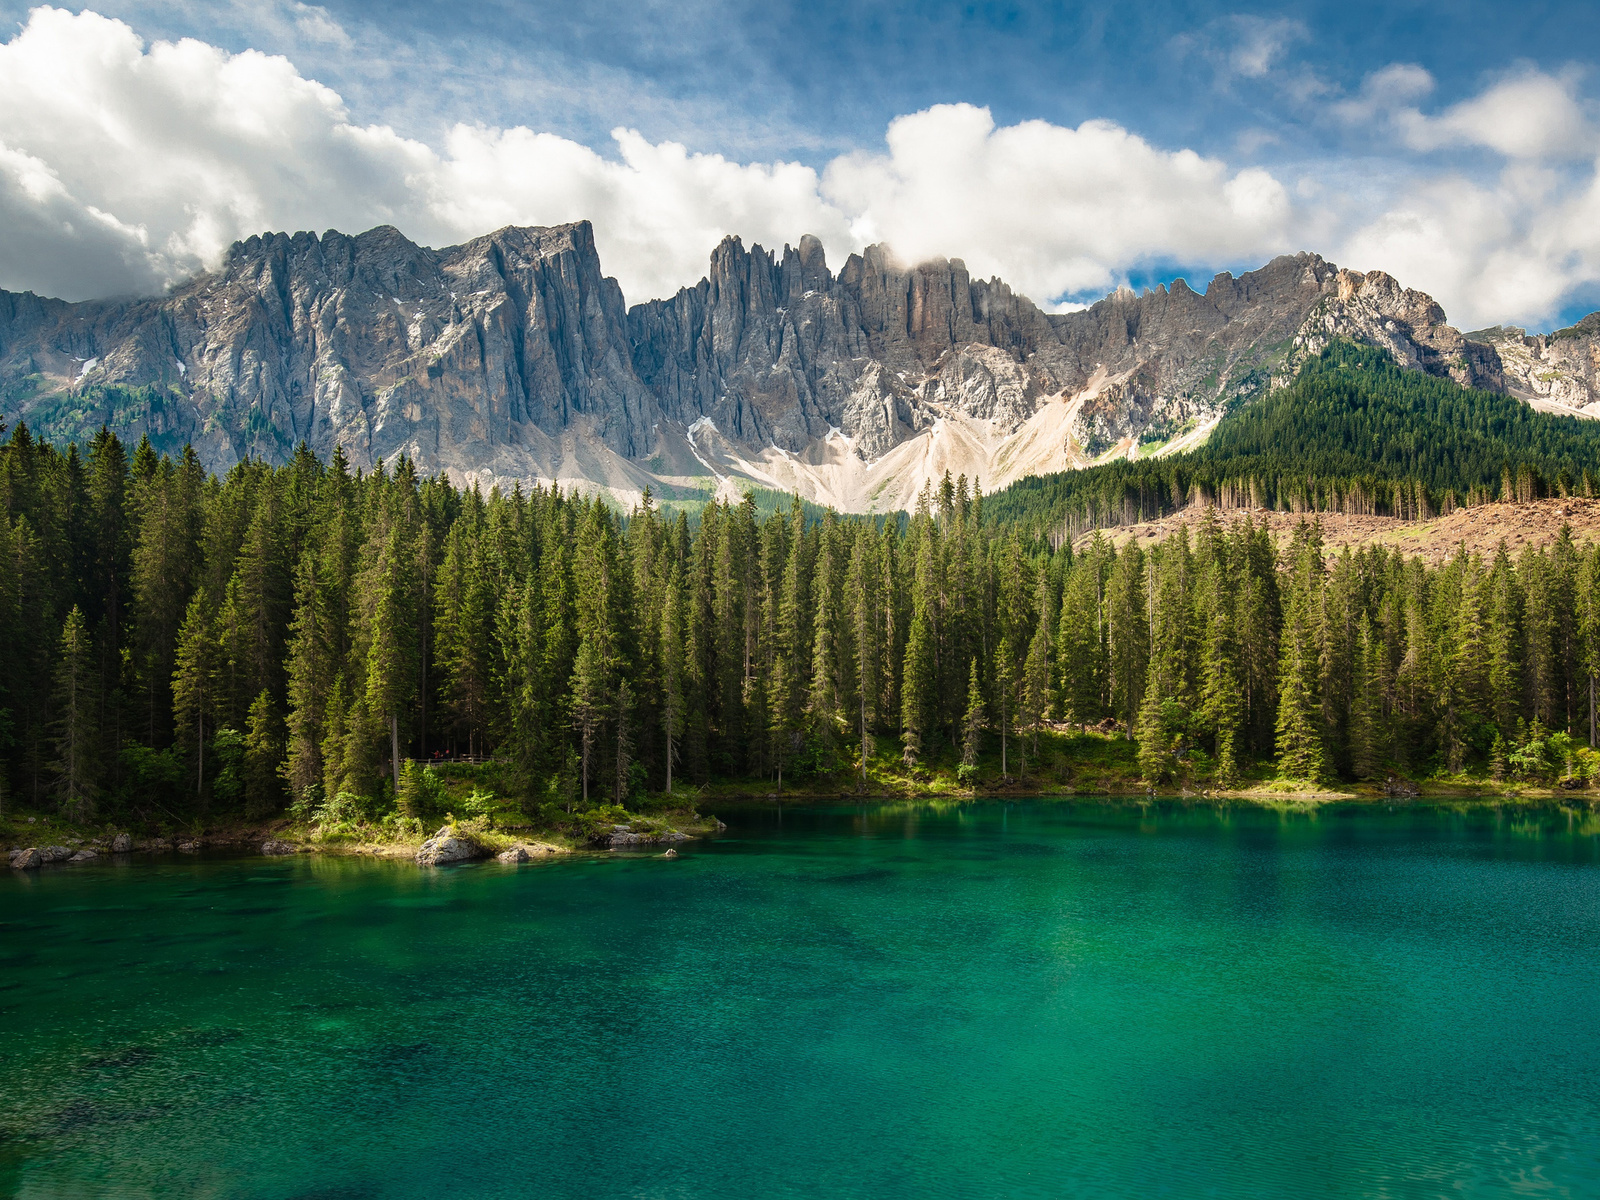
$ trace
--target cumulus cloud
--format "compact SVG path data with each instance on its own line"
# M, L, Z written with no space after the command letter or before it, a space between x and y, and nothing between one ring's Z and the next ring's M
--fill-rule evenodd
M1416 103L1431 94L1435 85L1431 74L1416 64L1393 64L1367 77L1358 96L1337 105L1334 112L1348 123L1388 125L1408 148L1425 152L1454 147L1480 147L1513 159L1591 158L1597 147L1595 130L1578 95L1576 77L1529 70L1502 79L1479 93L1431 115L1423 112Z
M965 105L945 105L896 119L888 129L886 154L851 154L829 164L822 186L830 199L855 217L853 227L861 241L884 239L908 262L938 255L962 257L977 274L1000 274L1018 290L1040 299L1104 289L1134 264L1175 259L1200 266L1270 253L1288 245L1289 201L1278 180L1259 168L1230 173L1224 164L1189 151L1165 152L1110 122L1090 121L1073 130L1035 120L997 129L988 110Z
M265 230L358 230L389 222L424 244L448 245L502 226L593 219L604 263L632 302L668 293L701 277L710 251L727 232L774 248L807 232L820 235L834 262L871 241L886 241L902 261L961 256L976 275L998 275L1041 303L1063 306L1106 290L1136 270L1253 265L1282 250L1321 248L1346 265L1383 268L1436 296L1459 323L1537 322L1600 276L1600 185L1593 125L1574 78L1523 71L1447 108L1424 111L1435 84L1423 68L1400 63L1375 74L1337 110L1343 120L1382 128L1400 146L1431 154L1470 146L1504 159L1497 176L1471 176L1428 155L1409 166L1309 171L1289 190L1270 172L1154 145L1114 123L1090 120L1072 129L1035 120L998 127L987 108L944 104L892 121L882 147L837 157L821 172L797 163L741 163L618 128L608 153L534 129L456 125L435 146L353 118L339 94L303 75L288 58L250 51L234 54L194 39L146 44L127 24L92 13L39 8L0 53L0 284L74 298L155 289L218 262L231 241ZM1240 26L1235 74L1268 71L1297 26ZM283 0L272 11L308 38L337 47L349 39L324 8Z
M1600 163L1575 176L1525 163L1512 163L1487 185L1454 174L1419 181L1386 211L1349 234L1338 251L1340 261L1362 268L1381 267L1407 284L1438 297L1455 323L1466 329L1509 321L1537 326L1559 310L1568 295L1600 278Z
M848 223L819 197L817 173L796 164L742 165L617 130L620 162L572 141L523 129L455 128L441 151L380 126L356 125L337 93L300 75L289 59L247 51L236 55L192 39L146 45L127 24L95 14L40 8L0 53L0 209L9 229L28 228L38 236L0 241L0 285L77 296L154 289L217 261L231 241L264 230L339 228L350 232L389 222L420 241L444 245L512 223L545 224L593 218L607 263L633 299L669 292L703 273L709 251L727 231L778 242L810 229L842 248L849 241ZM326 12L300 4L298 15L320 23Z

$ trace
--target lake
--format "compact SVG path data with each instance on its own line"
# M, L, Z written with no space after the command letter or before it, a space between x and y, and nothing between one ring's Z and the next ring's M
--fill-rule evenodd
M728 832L679 852L422 871L407 863L331 858L150 858L0 876L0 1195L24 1197L775 1197L1468 1197L1600 1195L1600 821L1555 811L1353 807L1308 812L1045 802L721 810Z

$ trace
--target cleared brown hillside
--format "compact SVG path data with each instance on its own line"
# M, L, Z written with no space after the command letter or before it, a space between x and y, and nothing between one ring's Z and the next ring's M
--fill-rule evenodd
M1563 525L1570 525L1579 543L1600 542L1600 499L1568 498L1516 503L1498 503L1458 509L1449 515L1424 521L1333 513L1307 514L1255 509L1248 514L1259 525L1266 524L1277 537L1287 537L1300 522L1320 518L1328 551L1379 544L1437 563L1453 555L1463 543L1471 551L1490 556L1503 538L1513 556L1526 546L1542 547L1554 541ZM1206 509L1196 506L1160 520L1101 531L1119 547L1136 538L1141 545L1152 545L1175 533L1180 526L1193 526L1203 519ZM1243 519L1246 512L1237 510L1221 514L1225 523ZM1077 540L1080 547L1089 539L1087 535Z

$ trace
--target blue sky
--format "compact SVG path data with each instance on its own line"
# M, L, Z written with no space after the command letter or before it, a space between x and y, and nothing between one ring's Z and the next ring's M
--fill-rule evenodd
M1131 4L659 3L609 0L589 4L272 2L224 4L102 0L91 11L123 29L145 56L105 86L105 105L139 111L151 130L113 129L103 150L62 132L75 109L47 87L0 103L0 141L63 181L41 228L72 210L116 217L125 272L96 271L101 243L53 256L71 268L0 258L0 285L81 293L141 286L203 265L253 220L306 226L384 218L435 244L501 219L563 221L591 204L601 247L634 299L686 282L717 235L793 241L810 219L835 256L879 237L916 255L945 252L1006 275L1043 304L1085 302L1112 285L1246 269L1283 250L1308 249L1434 292L1464 326L1501 318L1554 326L1600 305L1600 241L1582 232L1592 224L1600 6L1569 4ZM246 179L261 145L237 143L237 130L203 130L174 159L209 163L185 190L214 196L203 221L194 203L118 194L93 177L92 164L145 143L171 150L198 97L237 85L302 105L282 121L305 145ZM302 85L316 82L341 128L389 131L402 147L355 173L307 117ZM155 45L188 37L215 49L221 80L230 55L280 55L290 72L241 85L210 82L196 66L158 61ZM0 3L15 55L72 57L83 27L50 41L26 3ZM586 183L561 191L556 179L581 147ZM307 168L299 194L292 179L322 154L339 194ZM406 156L436 158L422 196ZM815 178L772 180L775 164L799 164ZM989 193L965 194L973 174L1005 180ZM885 143L893 122L901 125L911 149ZM163 90L158 75L170 67L183 86ZM69 60L57 76L92 69ZM1117 198L1098 210L1088 192ZM674 143L688 163L665 162Z
M456 121L530 125L599 146L616 125L742 158L783 156L820 164L839 151L875 144L893 116L960 100L990 108L1001 125L1034 118L1071 126L1092 118L1109 118L1161 144L1267 162L1333 154L1365 155L1373 149L1359 135L1317 119L1317 99L1358 90L1365 76L1393 62L1417 62L1435 77L1440 104L1462 100L1496 77L1524 65L1591 72L1600 49L1600 4L1427 3L1274 5L1175 3L786 3L599 0L593 3L428 2L364 3L330 0L321 6L354 40L356 52L303 37L291 18L253 4L106 3L94 9L127 20L148 37L197 36L235 51L253 48L288 54L308 74L340 91L358 115L425 137ZM0 4L9 25L21 25L32 4ZM1249 155L1237 154L1252 133L1271 136ZM1301 99L1295 86L1312 79L1327 89Z

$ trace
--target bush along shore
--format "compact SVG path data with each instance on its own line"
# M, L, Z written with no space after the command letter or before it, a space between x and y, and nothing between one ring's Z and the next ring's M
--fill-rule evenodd
M59 812L25 810L10 806L0 813L0 846L6 847L12 868L24 870L58 864L124 860L117 856L185 855L204 851L282 856L304 853L411 858L424 867L487 859L516 863L581 852L674 850L680 844L719 831L721 822L694 811L695 794L643 798L631 810L601 802L564 808L548 803L528 811L493 790L506 777L503 763L403 765L400 804L384 791L374 803L345 794L333 801L295 806L285 813L262 817L237 809L184 820L162 819L134 824L76 820Z
M1048 725L1011 740L980 730L971 753L931 756L910 770L894 748L872 748L846 770L789 779L780 794L761 780L724 780L668 795L641 796L627 809L600 799L570 805L514 799L498 790L515 782L510 763L403 764L399 798L380 788L376 801L349 795L292 806L288 812L258 818L238 809L182 821L169 818L136 826L71 820L59 812L12 810L0 814L0 841L16 870L100 861L120 855L148 856L216 851L274 856L309 853L407 858L429 867L485 859L518 864L571 853L620 851L673 852L681 843L720 831L723 823L696 810L704 805L1017 798L1111 798L1139 804L1156 795L1206 802L1293 806L1352 801L1389 803L1456 801L1590 807L1600 798L1600 787L1588 749L1559 734L1514 746L1504 773L1438 770L1420 779L1390 773L1379 779L1345 783L1285 778L1267 763L1246 763L1228 788L1217 786L1215 764L1197 747L1174 758L1173 774L1157 789L1140 766L1149 753L1111 719L1093 728Z

